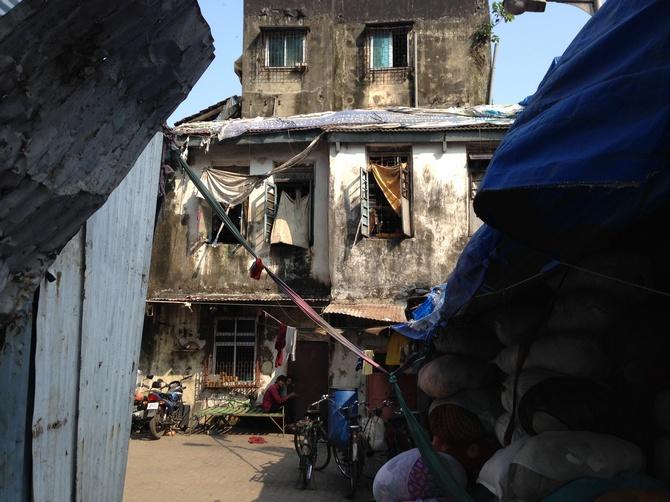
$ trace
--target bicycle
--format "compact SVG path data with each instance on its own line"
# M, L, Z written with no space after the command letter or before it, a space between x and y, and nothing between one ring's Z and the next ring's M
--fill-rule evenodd
M294 446L299 458L299 464L300 474L299 481L301 489L305 489L310 484L314 470L320 471L324 469L329 463L331 455L331 450L328 442L326 433L318 406L323 402L329 399L329 395L323 395L321 399L311 404L308 408L304 419L298 422L296 431L294 434Z
M348 423L347 428L349 432L346 447L340 448L333 446L333 456L336 464L341 472L349 481L349 490L348 497L353 498L363 471L367 454L369 447L365 438L365 429L359 425L357 409L360 403L356 401L350 405L341 407L339 411L346 418ZM356 413L351 413L352 408L356 408Z

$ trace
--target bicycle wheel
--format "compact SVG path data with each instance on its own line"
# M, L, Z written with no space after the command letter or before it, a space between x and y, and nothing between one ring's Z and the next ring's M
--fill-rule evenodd
M350 477L350 460L349 447L341 448L333 446L331 449L333 458L338 468L343 475L348 478Z
M348 497L353 499L355 496L356 490L363 471L365 459L365 449L363 443L360 438L356 438L350 442L350 459L349 492Z
M316 432L316 445L314 465L314 470L323 470L329 464L331 456L331 449L325 432L322 427L319 427Z
M308 455L300 455L300 476L299 481L301 489L305 489L308 487L312 477L313 471L313 465L311 457Z

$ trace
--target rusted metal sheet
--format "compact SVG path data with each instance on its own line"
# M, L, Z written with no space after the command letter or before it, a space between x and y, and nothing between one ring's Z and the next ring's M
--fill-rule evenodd
M75 463L77 420L77 402L79 379L80 331L83 277L83 231L80 231L64 248L50 269L56 281L50 282L45 280L41 283L36 324L37 333L35 355L35 393L32 429L33 485L34 500L51 501L72 500L73 478Z
M82 316L81 371L79 379L79 397L77 443L77 488L76 499L83 502L92 500L116 502L122 499L130 426L131 397L135 382L141 340L151 252L159 173L162 150L162 135L158 133L148 145L129 174L100 210L87 222L85 244L86 267Z
M148 298L147 301L151 303L252 303L257 302L261 303L266 302L278 302L293 303L290 299L280 294L272 294L255 293L251 294L214 294L192 295L164 295ZM317 303L328 302L330 297L304 297L304 301Z
M405 306L403 305L388 303L330 303L323 311L324 314L341 314L359 318L389 322L406 322L407 320L405 313Z
M134 387L142 330L162 147L162 134L157 134L145 149L128 175L106 202L87 222L85 228L67 244L50 270L55 278L54 282L42 281L37 320L35 399L32 427L33 487L36 501L119 501L122 497L130 424L131 393Z

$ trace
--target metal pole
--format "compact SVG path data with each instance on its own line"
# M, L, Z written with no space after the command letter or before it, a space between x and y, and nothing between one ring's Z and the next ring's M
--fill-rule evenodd
M419 71L418 62L418 34L416 30L414 32L414 108L418 107L418 75Z
M495 71L496 57L497 53L498 43L494 43L493 48L489 78L487 94L487 98L486 100L488 104L493 104L492 95L493 86Z

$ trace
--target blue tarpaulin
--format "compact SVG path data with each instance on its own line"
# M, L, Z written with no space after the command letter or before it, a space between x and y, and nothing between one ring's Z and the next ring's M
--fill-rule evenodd
M670 0L608 0L576 37L560 59L555 60L535 94L527 99L526 107L506 136L496 152L475 200L475 212L487 223L469 241L447 283L433 289L441 291L439 304L430 296L418 311L417 319L393 328L413 338L427 340L473 297L521 280L524 273L531 276L556 264L555 259L578 256L591 250L606 236L622 231L670 201L669 137L670 131Z
M648 215L666 201L670 192L670 171L668 164L668 141L670 130L670 3L666 0L609 0L584 27L545 78L497 150L475 200L475 212L488 224L529 245L555 256L571 256L584 252L602 237L618 231Z

